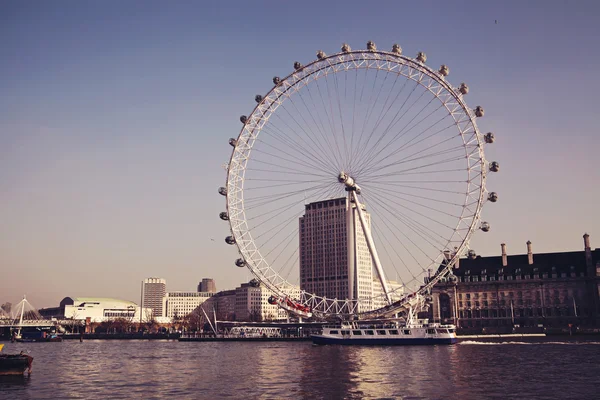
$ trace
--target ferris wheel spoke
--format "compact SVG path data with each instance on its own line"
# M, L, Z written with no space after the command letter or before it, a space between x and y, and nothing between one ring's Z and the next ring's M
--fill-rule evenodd
M412 90L406 98L398 110L396 114L389 123L383 131L376 142L369 148L367 142L359 151L356 158L360 161L366 153L371 151L371 147L372 148L379 145L383 139L389 133L394 126L402 120L402 119L412 108L425 94L424 90L419 97L413 102L404 111L404 107L415 92L419 85L416 81Z
M399 270L394 259L397 259L405 271L411 276L413 280L418 278L409 267L403 256L397 250L397 245L391 241L388 237L379 227L379 223L373 223L373 232L375 241L382 244L379 248L382 248L387 262L386 265L392 264L391 265L403 286L407 286L407 281L403 277L404 273ZM395 256L391 255L388 249L393 251Z
M397 205L400 209L409 211L425 219L435 223L442 227L452 230L454 230L454 227L450 226L445 223L426 215L413 209L409 207L404 204L398 202L394 197L390 197L384 194L379 194L380 198L387 200L389 203ZM454 216L450 214L443 212L439 212L439 213L455 218L460 218L460 216ZM398 211L399 215L402 212Z
M378 186L374 183L373 187L377 188L377 191L380 191L388 193L391 195L400 195L411 196L416 198L433 202L443 204L460 207L462 208L463 204L458 203L439 199L439 198L418 195L402 191L395 190L385 187ZM367 189L371 186L367 187L363 185L364 188Z
M297 165L305 167L310 170L315 169L326 174L330 174L326 169L318 168L314 165L309 164L301 160L294 156L291 156L291 158L286 158L272 152L268 152L263 150L258 150L258 148L255 152L265 155L269 156L271 158L278 159L284 161L288 165Z
M275 128L272 124L268 129L262 129L268 136L276 139L289 149L295 149L299 153L316 163L317 165L326 170L331 170L333 167L333 165L327 162L327 157L322 154L316 150L310 150L311 146L306 147L287 136L279 132L271 132L271 130ZM261 143L266 142L262 139ZM273 144L269 146L274 147Z
M423 268L421 261L419 256L415 255L412 249L417 250L424 255L427 256L427 252L417 245L414 240L409 237L406 233L401 230L397 229L391 229L390 222L385 219L382 219L381 222L387 229L391 236L396 239L396 242L400 244L403 248L413 260L416 264ZM412 230L412 228L403 221L396 216L396 220L403 224L408 228ZM399 237L398 234L404 237L404 240Z
M293 107L299 117L308 129L305 134L312 143L315 148L315 150L324 155L324 162L336 169L330 159L332 155L324 150L331 148L325 133L326 130L321 117L317 109L310 110L300 91L299 90L298 95L304 108L312 121L312 125L304 116L304 111L299 109L292 97L289 98L289 102ZM297 123L299 123L286 108L282 106L288 115ZM313 114L319 115L320 125L315 119ZM314 131L318 131L318 135ZM300 138L303 139L302 135ZM309 94L311 96L310 91Z
M284 173L301 175L308 176L313 176L321 178L325 178L328 176L318 173L314 172L295 169L291 167L262 160L258 159L254 159L254 162L279 168L279 171L268 171L274 174L279 173Z
M407 149L418 145L446 131L455 126L453 121L447 126L423 138L416 142L412 143L412 141L419 137L434 127L439 123L447 119L446 117L442 117L421 132L403 145L397 148L384 147L375 152L372 152L364 163L363 167L359 172L361 173L366 170L370 170L381 161L393 156ZM443 139L440 143L456 139L451 136L449 138ZM429 148L437 146L439 143L429 145ZM387 149L389 152L385 153Z
M303 134L299 134L284 120L280 118L281 123L282 123L296 136L308 145L309 147L301 146L302 150L306 152L307 154L311 154L319 160L319 162L325 165L331 165L329 159L329 155L324 150L328 148L322 143L320 143L318 138L314 134L308 133L305 129L301 127ZM281 109L287 112L291 117L292 121L296 124L300 126L299 122L294 118L284 106L282 106ZM270 127L278 130L282 130L273 122ZM308 138L312 143L312 145L307 142L304 138ZM314 148L314 151L310 151L311 148Z
M396 233L398 233L403 236L427 258L429 264L435 261L430 255L431 251L425 250L414 241L418 240L422 242L435 252L438 252L440 248L447 247L446 239L442 237L443 242L440 242L432 235L428 232L435 232L430 228L401 212L391 214L393 215L389 220L384 220L383 223L390 233L398 240L401 240ZM396 221L413 233L415 237L411 238L406 231L391 224L392 221ZM385 205L378 203L382 208L387 209ZM411 253L412 256L416 261L418 257ZM420 260L416 262L420 264ZM434 234L439 235L439 233Z
M340 160L340 169L345 167L347 163L347 159L345 156L346 152L345 139L342 133L338 131L337 127L338 125L335 117L336 113L334 110L333 101L333 95L331 94L330 87L331 86L328 79L329 74L325 74L324 80L329 106L329 114L331 117L332 135L332 140L335 144L337 149L339 150ZM342 143L340 143L338 136L342 137ZM337 83L337 79L336 74L333 74L336 80L335 82ZM336 99L339 104L340 100Z
M422 152L413 153L414 154L387 164L382 165L378 165L375 169L378 173L380 173L393 167L397 167L397 166L427 159L440 156L445 155L453 154L458 152L457 158L453 158L452 160L461 160L465 158L464 153L464 148L461 144L452 148L441 150L433 153L417 156L416 155ZM407 157L416 156L411 158Z
M387 177L391 176L400 175L405 172L409 172L433 166L441 165L465 159L464 155L460 157L455 157L444 159L439 161L421 165L409 168L402 170L383 174L373 175L367 176L372 179L382 177Z
M307 193L309 194L317 192L321 192L325 191L334 184L328 183L324 184L318 185L313 187L305 188L291 192L287 191L282 194L274 194L272 193L261 196L255 196L249 199L245 199L245 204L247 209L250 209L260 207L267 205L271 205L275 202L288 198Z
M368 196L371 198L371 202L381 209L381 212L390 213L396 219L402 222L403 225L409 226L423 234L427 235L430 239L434 241L439 245L443 246L445 245L444 241L447 240L439 231L418 220L414 217L410 216L401 210L405 210L412 211L412 210L405 208L394 209L379 199L380 196L384 200L384 196L379 195L379 197L375 196ZM431 221L438 222L438 224L442 224L441 222L425 217ZM441 225L446 228L453 229L451 227ZM440 243L438 238L442 240ZM422 218L424 216L418 215Z
M432 97L429 102L424 105L409 121L407 121L400 131L385 145L381 148L388 148L395 142L403 137L411 131L406 129L416 118L420 116L423 111L434 101L435 97ZM368 160L373 152L376 151L376 147L372 147L364 153L363 161L360 163L359 170L361 169ZM412 107L417 103L413 103L407 110L407 113ZM427 92L423 90L421 97ZM435 109L432 113L436 111Z

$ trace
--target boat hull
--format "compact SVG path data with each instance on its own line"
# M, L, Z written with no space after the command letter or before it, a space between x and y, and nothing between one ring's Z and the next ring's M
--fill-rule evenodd
M34 359L26 355L0 355L0 375L18 375L22 374L27 370L31 371L31 362Z
M450 338L372 338L368 339L364 338L343 338L320 335L312 335L313 344L322 345L359 345L363 346L374 345L392 346L405 345L450 345L456 343L457 341L456 337Z

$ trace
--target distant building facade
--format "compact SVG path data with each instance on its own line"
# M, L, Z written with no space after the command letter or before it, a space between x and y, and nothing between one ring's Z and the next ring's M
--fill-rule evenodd
M436 284L432 292L431 319L456 323L461 328L528 327L537 327L594 326L600 326L600 249L591 250L588 234L584 238L584 251L537 254L533 253L531 242L527 242L527 254L507 256L505 244L501 246L502 256L486 257L461 258L448 278Z
M248 283L244 283L235 290L235 316L237 321L254 321L277 320L283 320L287 319L287 312L277 305L273 305L268 302L268 298L273 294L267 287L256 280L253 280Z
M101 298L89 297L73 298L67 297L61 301L59 308L64 309L64 318L76 320L88 320L95 323L118 319L124 319L131 322L148 321L145 315L151 315L151 312L148 308L143 310L134 303L129 301L109 298Z
M154 317L164 317L163 301L166 293L166 280L159 278L148 278L143 281L142 288L142 307L151 309Z
M213 279L209 278L203 278L201 282L198 285L198 292L206 292L215 293L217 292L216 287L215 281Z
M211 298L215 293L203 292L167 292L163 298L163 308L165 311L165 317L171 320L185 317L191 313L197 308Z
M373 294L373 263L359 219L355 204L348 204L348 199L344 197L316 202L305 205L305 214L299 219L300 241L300 288L307 292L334 299L346 299L350 297L362 300L362 312L373 308L372 300ZM348 246L353 246L357 270L353 296L349 296L349 286L353 284L349 281L348 252ZM352 222L356 227L355 231L349 232L347 213L348 207L353 207ZM370 217L363 205L366 222L370 229Z

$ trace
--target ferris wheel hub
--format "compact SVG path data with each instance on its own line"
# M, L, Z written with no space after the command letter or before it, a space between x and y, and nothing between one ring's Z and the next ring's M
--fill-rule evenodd
M338 182L345 184L346 188L346 191L355 191L360 194L360 188L356 183L354 179L355 178L350 177L346 172L343 171L342 170L338 176Z

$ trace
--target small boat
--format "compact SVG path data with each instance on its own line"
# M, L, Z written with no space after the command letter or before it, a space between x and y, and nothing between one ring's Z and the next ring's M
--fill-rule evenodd
M30 356L22 352L19 354L0 354L0 375L18 375L22 374L27 370L30 375L32 368L33 357ZM4 345L0 345L0 352L1 350Z
M398 322L376 323L360 323L355 321L343 323L335 326L324 326L321 334L311 336L314 344L321 345L331 344L352 345L422 345L453 344L457 342L455 325L430 323L426 320L418 320L410 324L403 324Z

